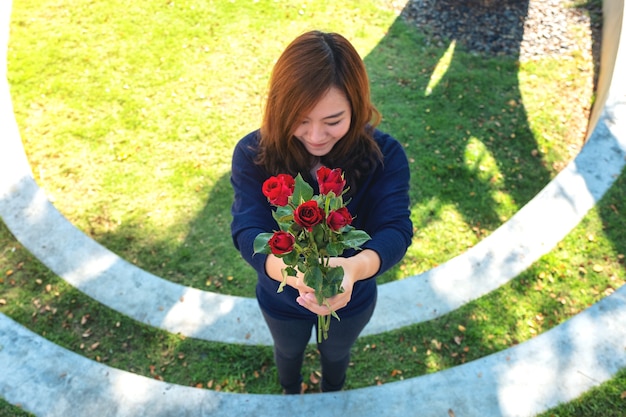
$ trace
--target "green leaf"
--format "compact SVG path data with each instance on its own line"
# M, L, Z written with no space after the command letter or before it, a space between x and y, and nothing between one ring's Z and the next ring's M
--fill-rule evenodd
M345 247L353 248L354 249L358 249L365 243L371 239L371 238L366 232L361 230L353 229L343 235L342 241Z
M345 248L342 242L331 242L325 248L329 256L333 257L340 256L343 252Z
M283 269L287 275L287 276L291 276L296 277L297 275L297 271L295 268L291 267L287 267Z
M323 285L322 294L323 298L329 298L343 292L341 285L343 280L344 272L343 267L335 267L331 268L327 271Z
M342 207L344 206L343 199L341 196L337 197L334 196L334 193L330 192L332 193L329 193L330 198L328 199L329 201L329 206L330 210L337 210Z
M268 244L269 241L273 235L273 233L261 233L254 239L253 245L254 253L263 253L267 254L271 253L271 249Z
M292 202L297 206L304 202L311 200L313 196L313 188L302 178L301 174L298 174L295 179L295 183L294 192L292 196Z
M344 274L344 272L343 267L339 266L337 267L330 268L326 274L326 283L330 284L331 286L335 285L339 285L340 286L343 280ZM336 293L331 295L336 295Z
M297 263L299 259L299 255L296 250L292 250L292 251L282 256L283 261L286 265L295 266ZM291 275L295 276L295 273Z
M278 207L272 214L278 225L281 231L288 231L290 227L294 224L293 215L293 209L289 206Z
M320 224L317 225L312 229L313 238L318 249L318 252L320 249L324 249L327 244L327 242L325 238L325 234L324 225Z
M311 265L311 267L305 272L304 277L304 283L315 290L317 300L320 305L323 299L322 293L323 277L321 270L318 265Z

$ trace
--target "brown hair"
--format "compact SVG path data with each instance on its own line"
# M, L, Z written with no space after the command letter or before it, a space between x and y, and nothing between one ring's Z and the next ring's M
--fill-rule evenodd
M272 176L280 173L301 174L306 178L315 161L298 139L294 137L294 132L303 115L310 111L331 87L337 88L344 93L351 107L351 126L346 134L320 162L331 168L340 168L345 171L348 184L353 188L357 186L359 178L367 174L382 157L380 150L372 137L373 128L380 122L380 114L370 101L369 81L364 63L350 42L339 34L311 31L301 35L290 43L276 62L270 79L269 90L260 133L260 146L257 163L263 166Z

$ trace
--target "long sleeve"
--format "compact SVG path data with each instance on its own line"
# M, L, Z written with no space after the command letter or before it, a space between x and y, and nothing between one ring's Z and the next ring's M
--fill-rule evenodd
M384 162L368 178L349 206L350 211L356 214L355 227L364 229L369 233L372 239L362 247L375 250L381 258L381 266L377 275L382 274L401 260L412 240L413 232L410 217L409 185L410 173L407 159L404 151L399 142L387 135L377 131L375 137L384 155Z
M235 246L240 252L243 258L260 274L265 274L265 266L266 254L253 254L253 242L258 233L274 231L277 227L271 213L271 208L262 192L262 184L268 176L263 169L254 163L256 143L255 139L257 132L253 132L241 140L234 150L232 162L231 184L234 191L234 200L231 210L233 218L231 225L232 239Z

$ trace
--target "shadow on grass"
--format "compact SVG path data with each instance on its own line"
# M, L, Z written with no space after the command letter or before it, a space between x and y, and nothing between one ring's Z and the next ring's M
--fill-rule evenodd
M551 174L539 152L537 142L529 127L518 81L518 56L528 2L517 2L514 10L504 6L500 11L514 15L496 21L509 26L489 29L495 33L505 33L513 42L507 58L495 60L483 54L463 52L463 45L472 40L481 24L479 15L455 23L440 22L435 26L451 28L447 33L430 34L405 22L409 5L400 15L377 46L364 59L371 78L373 100L385 117L381 127L404 144L411 164L411 196L414 224L418 232L437 222L445 221L442 217L451 206L479 241L504 222L511 213L502 213L503 198L509 206L520 208L550 181ZM254 296L255 272L243 263L231 242L229 225L232 196L228 175L224 175L209 189L205 205L188 226L185 238L181 242L155 241L153 236L140 236L133 226L124 225L98 238L106 247L128 247L121 255L127 259L135 259L138 266L175 282L206 290L236 295ZM389 271L380 281L385 282L408 276L403 265L418 264L428 257L421 253L410 253L401 264ZM462 14L477 10L460 5ZM594 37L594 51L600 40ZM457 241L452 247L463 247ZM445 18L446 13L433 13ZM448 253L449 258L459 253ZM492 14L501 9L493 8Z
M391 133L406 146L407 153L412 162L411 198L414 206L431 207L417 221L418 229L437 218L444 205L453 205L470 225L492 230L503 222L497 211L498 203L494 195L498 191L509 194L517 205L521 206L536 194L551 178L537 153L537 143L527 124L527 119L519 88L517 57L515 53L508 59L491 60L489 57L461 52L461 42L451 38L444 47L431 47L427 38L416 30L407 26L400 17L377 46L365 59L372 79L373 99L383 113L384 119L383 128ZM497 165L498 176L486 175L490 159ZM515 29L515 38L521 39L522 22ZM469 19L458 24L462 25L481 25ZM459 27L459 33L470 31ZM454 34L442 34L444 39Z

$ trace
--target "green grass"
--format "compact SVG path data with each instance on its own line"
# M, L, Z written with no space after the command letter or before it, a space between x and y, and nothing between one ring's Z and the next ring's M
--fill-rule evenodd
M255 276L230 243L229 227L232 192L228 180L232 147L241 136L258 127L264 91L273 61L292 38L310 28L339 31L351 39L364 58L371 76L373 99L384 115L383 127L405 145L412 169L411 200L416 236L403 262L379 279L383 283L425 271L465 251L507 220L539 191L579 151L592 96L593 63L585 54L520 63L510 58L487 59L464 52L453 43L440 47L428 46L422 34L397 18L384 3L319 1L305 6L282 2L143 2L79 0L74 2L14 0L9 55L9 75L16 116L35 177L57 207L70 220L97 241L146 270L173 281L209 291L253 297ZM509 284L439 319L376 336L362 337L355 347L347 388L364 387L435 372L493 353L530 339L571 317L624 284L625 179L621 177L609 194L560 245ZM279 393L270 347L220 344L185 338L143 325L106 308L66 284L32 257L2 224L0 231L0 311L55 343L110 366L180 384L234 392ZM623 373L593 395L548 416L588 416L593 409L626 410L625 402L614 395L625 390ZM316 390L317 354L313 347L307 353L305 370L311 390ZM17 413L16 407L0 403L0 415Z

